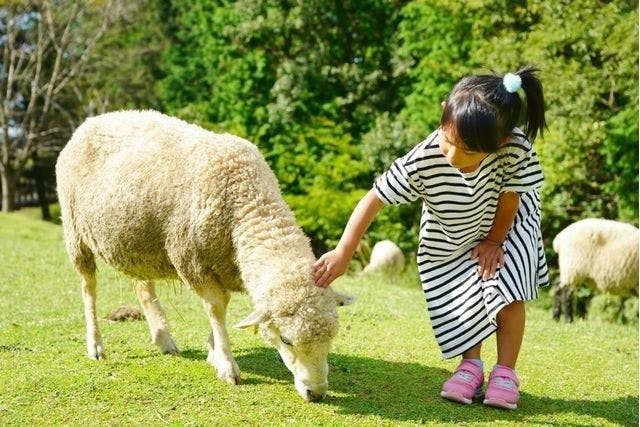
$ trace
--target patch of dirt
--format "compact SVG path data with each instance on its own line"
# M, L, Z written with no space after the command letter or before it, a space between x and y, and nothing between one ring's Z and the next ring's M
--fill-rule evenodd
M139 309L131 307L125 306L120 306L109 314L107 317L108 320L112 322L131 321L135 321L144 320L144 315Z

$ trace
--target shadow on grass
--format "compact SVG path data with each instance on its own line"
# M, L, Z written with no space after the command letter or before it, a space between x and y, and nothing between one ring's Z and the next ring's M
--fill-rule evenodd
M345 414L372 415L389 420L419 422L462 422L503 420L512 422L523 421L534 416L569 414L599 418L623 425L638 425L638 396L630 396L602 401L557 399L544 396L538 396L523 392L518 411L506 411L486 407L480 403L465 406L445 401L439 397L440 386L450 375L449 371L413 363L396 362L339 354L330 354L329 359L330 372L329 377L330 384L329 395L322 404L338 407L338 412ZM280 361L276 351L269 348L257 348L237 355L236 359L242 371L293 384L291 374ZM202 359L203 352L193 351L183 357ZM565 417L561 425L572 425ZM576 420L576 425L584 424L583 420ZM244 384L258 383L261 381L249 381Z

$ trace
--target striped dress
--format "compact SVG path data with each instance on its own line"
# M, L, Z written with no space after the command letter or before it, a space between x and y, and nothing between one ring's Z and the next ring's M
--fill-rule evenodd
M497 329L496 316L500 309L511 302L536 299L539 287L547 285L549 280L540 228L540 197L539 192L543 179L536 152L521 130L515 128L507 144L484 159L474 172L464 173L451 166L439 149L440 131L436 130L407 154L393 162L390 168L374 182L374 191L384 204L392 205L422 201L422 208L417 259L420 277L433 330L443 357L450 358L459 355L485 339ZM503 245L505 264L499 269L496 277L485 281L476 273L478 261L470 259L470 252L488 233L493 223L499 194L508 191L520 193L520 204L513 224Z

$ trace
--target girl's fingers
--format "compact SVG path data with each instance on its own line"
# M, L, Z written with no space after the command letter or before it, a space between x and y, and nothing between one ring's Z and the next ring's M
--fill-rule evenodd
M323 266L325 262L326 254L323 254L313 265L313 267L314 271Z
M488 270L488 275L487 279L492 278L495 276L496 270L496 263L492 263L491 262L490 267Z
M476 259L478 256L477 252L478 252L477 246L474 248L473 248L470 254L470 259Z
M317 284L321 287L325 288L330 285L334 278L332 276L331 272L327 269L322 275L320 279Z
M480 258L478 262L478 267L477 269L478 275L482 275L484 270L484 258Z
M314 264L313 269L314 279L317 281L322 275L322 274L326 269L325 264L323 259L322 262L318 262Z

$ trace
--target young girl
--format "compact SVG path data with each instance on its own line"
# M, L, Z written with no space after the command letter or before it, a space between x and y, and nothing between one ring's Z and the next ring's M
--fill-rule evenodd
M443 384L441 397L469 405L473 397L481 394L484 381L483 363L480 357L482 341L497 331L497 363L490 374L484 400L484 404L515 410L519 397L519 381L514 370L524 333L525 317L524 301L537 298L538 286L548 285L548 275L540 229L540 189L543 179L538 160L531 143L546 125L542 87L533 67L525 67L514 74L469 76L463 79L454 87L444 104L440 127L403 157L397 159L386 172L375 181L373 188L356 206L335 249L322 256L313 266L317 285L324 288L345 271L362 235L382 206L420 201L423 205L417 256L418 267L431 322L440 349L445 359L462 355L461 362L450 379ZM524 132L515 127L521 111L520 88L524 92L526 99Z

